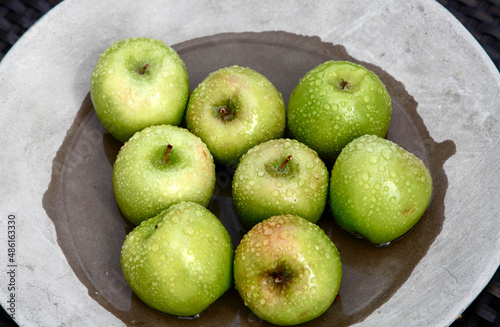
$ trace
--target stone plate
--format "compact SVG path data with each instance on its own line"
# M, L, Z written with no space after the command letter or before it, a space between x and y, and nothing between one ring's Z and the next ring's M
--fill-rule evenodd
M305 325L345 325L376 326L389 325L446 326L452 323L486 285L500 263L498 178L499 111L500 75L488 57L468 32L438 3L428 0L407 2L362 0L354 3L338 1L316 1L313 6L287 1L222 2L170 1L130 1L66 0L41 19L22 37L0 63L0 138L2 145L0 210L0 265L5 282L0 289L0 302L21 326L73 325L82 326L224 325L231 326L268 326L248 310L233 288L196 319L182 319L159 313L144 305L131 291L122 276L119 264L120 247L126 234L133 228L119 214L111 187L112 163L121 145L108 134L95 116L89 96L90 75L100 53L118 39L137 36L157 38L174 47L186 62L192 89L214 69L234 64L252 67L267 76L287 99L302 74L325 60L352 60L376 72L386 84L393 101L394 112L388 137L425 160L434 178L433 201L423 218L406 237L382 249L344 235L333 222L329 209L318 223L338 246L343 262L344 275L338 299L323 316ZM217 189L210 208L228 228L236 247L243 233L231 203L230 179L234 167L217 167Z

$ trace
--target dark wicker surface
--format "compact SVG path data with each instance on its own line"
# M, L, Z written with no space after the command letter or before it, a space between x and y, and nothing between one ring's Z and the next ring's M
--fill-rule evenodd
M0 60L9 49L34 22L62 0L0 0Z
M488 54L496 66L500 71L500 0L437 0L444 6L461 22L478 41Z
M461 22L478 41L488 54L500 71L500 0L437 0L444 6ZM62 0L0 0L0 60L9 49L30 26L40 17ZM451 327L500 327L500 268L487 286L457 320L453 323ZM5 327L17 326L4 311L0 309L0 326Z

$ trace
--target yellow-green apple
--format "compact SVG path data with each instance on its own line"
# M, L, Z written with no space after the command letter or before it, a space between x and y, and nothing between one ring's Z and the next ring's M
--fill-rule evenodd
M238 161L242 155L255 145L268 140L281 137L284 133L286 120L285 105L281 94L267 78L251 68L236 66L229 66L213 72L196 87L189 100L186 113L187 128L202 139L206 143L217 163L225 164Z
M406 233L418 222L430 203L433 186L430 173L423 161L391 141L372 135L365 135L354 140L346 146L338 157L333 167L330 184L330 203L336 223L348 232L376 244L384 244L400 237Z
M317 151L321 158L328 163L332 163L345 145L354 139L365 134L372 134L384 137L389 127L392 109L391 100L386 88L377 75L363 66L345 61L335 61L331 60L321 64L305 74L291 94L288 105L287 117L289 130L292 136Z
M205 144L196 136L184 128L168 125L155 125L138 132L123 145L118 154L113 169L113 187L116 200L121 211L128 220L135 225L156 215L163 210L176 203L183 201L192 201L207 207L210 202L214 191L216 176L213 158Z
M264 142L250 149L247 153L243 155L237 167L233 178L232 189L233 203L238 216L246 227L250 228L259 222L276 215L283 214L293 214L298 215L314 223L318 221L324 210L327 200L328 192L329 174L325 165L314 150L295 140L281 138Z
M279 215L270 218L256 225L244 236L235 253L234 268L235 285L244 302L258 317L277 325L294 325L306 322L318 317L328 309L335 299L338 292L342 276L342 267L339 253L334 244L321 228L305 219L295 215Z
M234 254L233 247L229 234L218 218L207 209L199 204L188 202L183 202L172 206L151 219L143 222L127 235L121 250L121 267L126 280L136 295L146 304L162 312L179 316L193 316L199 314L229 289L232 284L232 267Z
M100 55L91 77L90 95L96 113L103 125L114 137L123 142L129 139L134 133L152 125L166 124L179 125L182 120L188 99L189 87L188 75L183 61L175 51L160 40L148 38L128 38L117 41Z

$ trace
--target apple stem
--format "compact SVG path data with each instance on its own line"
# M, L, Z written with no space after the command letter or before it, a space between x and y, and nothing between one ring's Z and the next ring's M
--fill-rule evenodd
M139 73L141 75L143 75L146 71L147 69L151 67L152 66L148 63L144 66L143 66Z
M234 112L233 108L231 108L229 104L228 105L222 106L218 108L218 112L220 116L220 117L223 122L230 121L234 118Z
M350 88L350 86L349 82L348 82L343 79L342 80L340 84L340 85L342 89L349 88Z
M219 113L224 116L228 114L228 110L224 107L220 107L222 108L219 108Z
M169 144L168 144L166 152L163 159L163 163L166 164L168 160L169 153L170 153L173 146Z
M282 170L283 172L283 170L290 160L292 156L293 155L289 155L281 165L278 170L281 172Z

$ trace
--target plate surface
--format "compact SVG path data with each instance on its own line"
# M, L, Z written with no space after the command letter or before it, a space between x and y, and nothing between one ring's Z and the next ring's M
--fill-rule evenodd
M436 2L421 0L408 4L397 1L361 1L348 5L340 1L319 1L312 7L295 2L236 1L229 4L188 1L66 1L55 8L24 35L0 64L1 139L6 153L2 158L0 209L6 219L0 220L0 253L8 254L8 220L15 220L16 239L15 267L8 267L7 255L3 255L2 270L15 269L15 317L21 326L50 325L54 323L83 326L117 326L164 321L178 325L227 325L258 326L263 324L243 306L233 289L197 320L186 321L152 312L133 296L119 271L119 252L122 240L131 227L119 216L110 187L111 165L120 145L108 135L97 120L88 96L90 75L100 53L116 40L126 37L145 36L161 39L178 50L188 69L192 90L212 69L231 64L247 65L260 71L276 85L286 99L302 74L323 60L344 59L360 62L377 72L388 86L396 110L388 137L423 158L431 169L435 182L435 192L430 211L408 236L386 248L374 248L347 238L332 225L327 212L320 223L336 243L345 260L341 297L316 324L333 325L336 321L363 326L399 325L449 326L485 286L500 263L498 178L499 109L500 75L485 53L463 27ZM232 167L225 167L218 170L218 193L210 207L228 227L236 245L241 231L231 206L227 181ZM0 291L0 304L6 308L11 293L4 285Z

